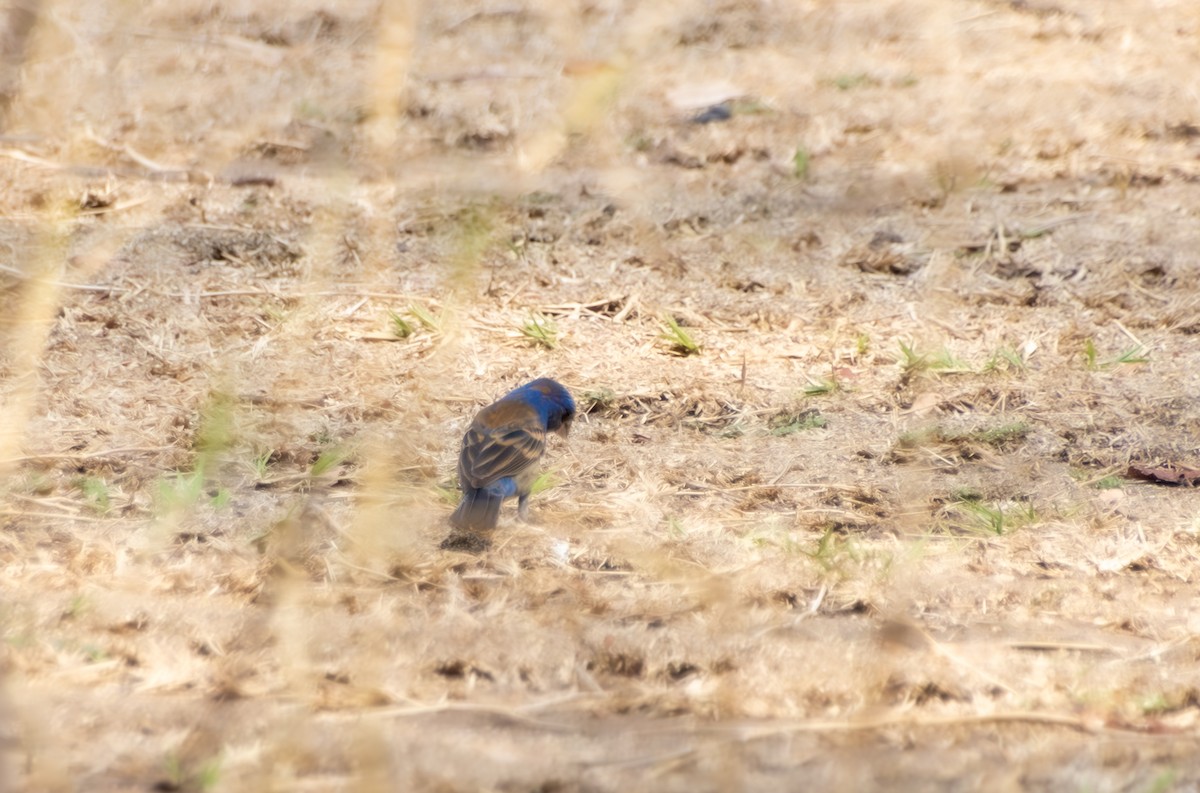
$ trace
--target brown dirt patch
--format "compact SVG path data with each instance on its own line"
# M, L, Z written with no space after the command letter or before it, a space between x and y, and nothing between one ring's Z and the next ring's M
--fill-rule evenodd
M1200 465L1200 305L1196 190L1200 116L1189 75L1200 73L1194 3L1022 2L732 3L438 4L410 11L368 3L151 3L120 9L69 2L4 16L0 75L0 575L4 725L0 788L33 790L794 790L798 778L814 789L1188 789L1200 783L1194 760L1200 711L1197 490L1125 479L1129 466ZM584 413L569 444L554 443L531 525L505 518L487 541L447 540L457 442L473 411L516 384L540 375L567 383ZM700 345L693 355L662 337L668 316Z

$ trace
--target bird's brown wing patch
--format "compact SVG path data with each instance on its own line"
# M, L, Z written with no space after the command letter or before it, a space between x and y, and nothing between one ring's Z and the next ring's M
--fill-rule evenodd
M489 483L508 476L513 476L539 460L545 448L545 431L523 426L509 426L487 431L473 425L464 436L459 465L460 476L470 487L482 487Z

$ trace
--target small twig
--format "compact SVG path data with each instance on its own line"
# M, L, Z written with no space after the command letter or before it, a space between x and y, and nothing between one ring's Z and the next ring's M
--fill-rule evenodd
M266 54L272 54L268 62L278 62L282 57L273 52L273 48L261 42L230 35L193 35L146 28L148 29L134 29L128 32L139 38L155 39L188 43L204 46L218 46L240 51L259 56Z
M344 556L336 560L339 565L347 568L373 576L386 581L395 581L402 582L407 580L387 573L356 565L346 560Z
M120 519L120 516L116 515L110 517L88 516L76 513L72 514L18 510L0 510L0 516L11 517L37 517L61 520L65 519L89 522L107 522Z
M688 494L693 494L697 492L734 492L754 490L770 487L791 488L822 489L826 488L840 490L846 492L855 492L858 488L842 485L815 483L774 483L727 487L720 487L690 482L685 486L694 489L674 491L673 495Z
M588 575L624 577L638 575L636 571L614 570L591 570L573 565L567 565L566 567L576 572Z
M1090 220L1096 217L1096 213L1081 213L1052 220L1039 225L1021 229L1017 232L1019 236L1026 239L1038 237L1058 227L1072 223L1086 220Z
M187 176L191 174L189 170L170 166L159 163L142 154L129 146L124 146L120 149L125 155L144 168L152 173L180 177Z
M344 318L350 317L366 304L371 298L364 296L351 306L343 311L340 315Z
M312 297L331 297L362 298L393 300L422 300L434 306L440 306L441 304L426 297L417 297L409 294L378 292L359 292L325 291L294 293L280 293L262 289L251 289L247 290L230 290L188 293L157 292L160 296L178 299L239 296L254 297L270 297L280 300L294 300Z
M13 493L9 497L22 501L37 504L43 507L51 507L61 510L64 515L74 516L79 503L68 500L66 504L59 504L47 498Z
M557 316L568 315L577 316L583 312L611 321L617 322L624 318L626 313L636 301L636 297L617 296L576 303L557 304L539 307L539 311L544 314ZM615 315L610 316L603 312L607 307L625 304L623 308Z
M1114 324L1132 341L1141 348L1145 349L1146 345L1126 327L1118 320L1113 319Z
M487 10L480 10L474 11L449 24L444 28L444 32L449 33L454 32L468 23L485 19L492 19L509 16L519 17L528 12L518 6L503 7Z
M514 722L557 732L575 731L574 727L534 718L524 714L552 707L589 696L581 694L574 694L569 697L558 697L542 702L509 708L504 706L454 702L429 705L411 705L379 708L372 710L356 709L350 712L321 713L317 715L325 719L350 720L358 721L367 718L399 718L432 715L447 713L469 713L498 716Z
M128 290L117 287L97 285L79 284L65 282L54 280L48 282L59 288L99 292L124 292ZM8 274L20 280L29 280L35 277L16 268L6 265L0 265L0 271Z
M632 312L637 308L639 301L639 297L635 294L629 296L625 301L624 305L619 312L612 317L613 323L623 323Z
M768 485L773 486L778 485L782 479L791 469L792 465L800 455L793 455L781 469L777 475L768 482Z
M973 714L916 718L905 715L892 715L856 721L837 721L819 720L796 722L757 729L737 727L712 727L700 731L721 734L736 733L740 741L750 741L790 734L875 731L892 728L931 728L1006 723L1028 723L1067 727L1085 733L1111 732L1141 733L1146 731L1132 728L1115 728L1078 715L1033 711L1002 711L989 714Z
M647 755L621 760L607 760L584 762L579 764L588 767L601 767L617 769L635 768L641 766L650 766L668 763L675 763L695 756L700 752L695 746L659 754Z
M1119 651L1112 646L1077 642L1041 641L1011 641L1006 644L1013 649L1035 651L1069 650L1083 652L1093 652L1107 654L1119 654Z
M514 79L538 79L545 76L536 72L511 70L498 67L490 67L468 72L462 72L440 75L419 75L418 79L431 83L459 83L478 80Z
M167 446L145 447L127 447L104 450L82 454L56 453L23 456L0 461L0 465L5 465L30 461L51 460L74 460L93 459L113 455L129 453L147 453L171 450L177 447L168 445Z
M64 170L67 166L29 154L18 149L0 149L0 156L54 170Z
M127 210L148 202L150 200L148 196L142 197L121 202L117 202L110 205L81 210L76 213L80 216L89 216L104 215Z
M1163 654L1188 644L1199 638L1195 634L1190 634L1172 640L1164 644L1160 644L1143 653L1136 655L1114 660L1114 663L1128 663L1146 660L1159 660Z

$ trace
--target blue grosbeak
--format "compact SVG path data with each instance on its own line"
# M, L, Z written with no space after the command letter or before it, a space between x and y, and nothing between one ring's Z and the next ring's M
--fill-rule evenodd
M547 433L556 432L566 438L575 414L575 403L568 391L560 384L548 378L541 378L521 386L479 412L464 436L458 466L458 477L464 497L450 518L451 525L461 529L484 530L496 528L501 503L514 495L518 497L518 516L524 520L527 514L529 495L545 450Z

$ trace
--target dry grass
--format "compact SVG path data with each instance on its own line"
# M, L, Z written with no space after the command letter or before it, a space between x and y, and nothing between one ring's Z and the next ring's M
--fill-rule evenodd
M1120 480L1130 462L1194 464L1199 422L1194 211L1198 99L1179 75L1196 73L1200 14L1187 3L1158 3L1153 17L1108 2L730 3L527 5L156 3L123 9L67 3L4 13L0 146L0 560L4 737L0 788L32 790L794 790L798 778L814 789L1191 789L1200 711L1195 580L1200 495ZM584 414L568 444L554 443L531 525L505 518L486 551L443 550L458 438L475 409L519 382L545 374L571 387ZM703 108L722 103L730 119L693 124Z

